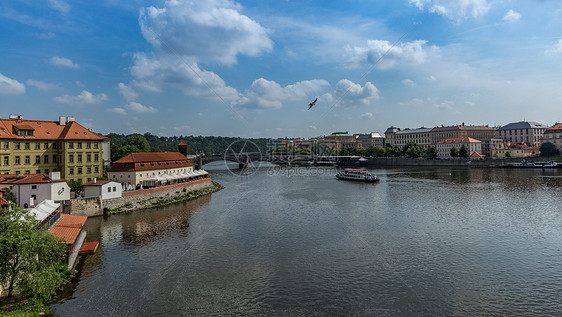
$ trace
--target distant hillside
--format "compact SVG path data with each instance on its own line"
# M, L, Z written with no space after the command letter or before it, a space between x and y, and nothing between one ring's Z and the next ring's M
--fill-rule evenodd
M133 134L127 135L121 134L111 133L106 136L111 138L111 158L113 162L131 153L138 152L174 152L178 151L178 144L183 141L187 144L187 150L188 154L195 154L204 153L208 156L217 155L223 155L232 143L235 151L239 151L246 141L254 142L263 155L267 155L267 146L269 139L263 138L253 138L247 139L236 137L194 136L183 136L161 137L156 136L149 133L141 134ZM254 146L247 142L246 146L249 151L253 151ZM147 142L146 144L143 139Z

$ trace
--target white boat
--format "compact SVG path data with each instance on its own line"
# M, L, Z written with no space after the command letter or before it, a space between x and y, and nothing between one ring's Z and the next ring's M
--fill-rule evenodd
M335 175L337 179L346 180L360 181L367 182L375 182L380 181L378 177L369 173L366 169L357 169L347 168Z

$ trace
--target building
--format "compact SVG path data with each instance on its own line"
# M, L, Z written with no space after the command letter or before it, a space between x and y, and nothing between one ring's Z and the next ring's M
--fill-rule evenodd
M415 143L421 145L425 150L431 146L431 140L430 133L432 129L423 127L416 129L407 129L401 130L397 128L391 127L386 130L385 134L387 142L392 145L402 148L409 143Z
M8 119L0 119L0 174L47 174L54 171L60 172L62 178L86 183L96 177L103 177L102 158L102 142L107 142L107 138L87 129L75 121L73 117L59 117L59 121L25 120L20 116L11 115Z
M431 139L431 144L436 145L445 140L451 138L457 139L458 138L472 138L481 141L481 151L477 152L487 156L491 156L490 147L490 143L491 139L495 138L496 129L488 126L481 126L465 125L464 123L461 125L436 127L432 129L430 133Z
M543 136L541 140L541 145L545 142L549 142L553 144L556 148L562 152L562 123L557 123L551 127L548 128L544 131Z
M536 156L540 153L539 148L532 143L526 143L505 142L498 144L491 150L492 152L491 154L493 159L500 159L508 157L515 158L519 158L532 157Z
M64 179L60 179L60 172L51 172L50 175L44 174L37 174L15 175L11 174L5 175L0 175L0 188L8 188L15 195L18 207L27 208L32 207L45 200L52 200L57 203L70 199L70 188Z
M467 147L469 156L473 155L474 153L481 154L481 141L472 138L466 137L468 138L449 138L441 141L436 144L436 147L438 151L438 158L443 159L450 159L452 158L450 154L451 148L454 147L459 151L464 144Z
M149 152L147 153L132 153L112 163L112 167L108 171L108 178L113 181L118 182L128 187L139 187L143 181L155 176L188 173L193 171L193 164L186 156L179 152Z
M346 131L339 132L333 132L331 135L325 136L321 139L318 140L318 145L321 147L326 149L330 152L334 151L334 150L338 151L345 148L351 148L357 146L356 140L356 136L350 134Z
M0 189L0 209L8 209L9 207L9 201L4 198L4 196L5 190Z
M384 138L377 132L370 132L372 133L364 134L355 134L357 147L362 148L366 148L378 146L383 147L384 145Z
M514 143L531 143L538 147L540 144L543 134L548 127L545 125L540 123L529 121L519 121L521 122L510 123L497 129L497 137L507 142Z
M97 197L101 197L102 200L114 198L122 197L122 185L118 182L107 180L99 180L95 179L83 185L84 187L84 198Z

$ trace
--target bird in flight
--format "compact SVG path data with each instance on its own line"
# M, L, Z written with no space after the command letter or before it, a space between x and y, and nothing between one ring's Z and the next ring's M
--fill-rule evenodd
M309 107L308 107L307 111L311 109L316 103L318 99L317 97L313 102L309 103Z

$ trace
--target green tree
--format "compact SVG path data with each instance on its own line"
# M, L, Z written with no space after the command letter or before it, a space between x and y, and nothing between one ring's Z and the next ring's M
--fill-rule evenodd
M83 191L83 189L84 189L82 184L81 181L74 180L70 180L67 182L71 190L71 192L73 192L77 194Z
M413 142L410 142L406 144L402 150L403 155L410 158L418 158L423 156L424 151L422 146L418 144Z
M390 143L386 143L385 146L385 156L388 157L397 157L401 156L402 152L400 148L398 146L389 144Z
M127 136L127 137L124 142L124 146L129 146L127 145L135 146L138 150L138 152L149 152L151 148L149 143L143 135L139 134L134 134Z
M452 146L450 152L450 156L454 158L458 157L459 153L458 155L458 151L457 148L454 146Z
M66 245L45 230L39 230L40 223L30 214L25 210L18 207L13 210L3 211L0 217L0 270L0 283L7 288L9 298L17 290L29 297L36 298L43 301L47 299L64 283L68 281L69 274L63 262L66 250Z
M113 161L119 160L120 159L132 153L137 153L142 152L141 150L134 145L125 145L120 147L119 147L113 156Z
M461 157L465 158L469 157L469 151L466 145L464 144L463 143L458 153L458 156Z
M511 155L510 151L506 151L505 156L506 158L510 158L511 156Z
M435 146L431 146L425 151L425 155L426 154L428 159L436 159L438 156L438 151L436 147Z
M544 157L548 157L553 156L560 155L560 150L556 149L556 147L553 143L549 142L545 142L541 145L540 150L540 156Z
M7 200L11 202L16 205L17 205L17 199L12 191L8 188L4 188L5 191L3 197Z

